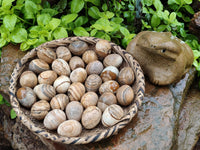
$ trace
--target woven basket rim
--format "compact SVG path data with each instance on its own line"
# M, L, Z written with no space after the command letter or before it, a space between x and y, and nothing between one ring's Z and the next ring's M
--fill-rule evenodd
M26 54L16 65L11 76L9 90L11 105L13 109L16 113L21 122L33 132L37 135L56 142L60 142L66 144L87 144L87 143L99 141L117 133L118 131L126 126L138 112L138 107L140 107L143 99L144 98L145 86L145 81L143 72L138 62L128 53L119 46L114 43L110 42L112 49L117 51L129 65L134 71L136 76L137 86L137 91L135 99L135 103L131 104L130 108L128 112L118 123L111 127L107 128L100 132L93 135L78 137L66 137L60 136L56 134L48 132L46 129L43 129L39 127L31 121L29 117L21 110L21 107L17 99L15 94L16 92L16 87L18 79L24 67L24 64L30 60L30 58L34 57L36 54L37 49L48 46L49 47L65 45L68 43L78 40L84 41L91 44L95 44L97 42L102 39L91 37L67 37L69 38L64 38L47 42L33 49Z

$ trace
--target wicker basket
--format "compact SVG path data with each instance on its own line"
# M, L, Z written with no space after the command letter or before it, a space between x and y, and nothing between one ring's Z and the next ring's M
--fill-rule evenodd
M91 46L97 43L101 39L90 37L68 37L70 38L65 38L48 42L43 44L27 53L17 64L11 76L9 91L10 93L10 98L11 104L18 117L24 125L28 127L31 131L38 135L53 141L59 142L67 144L84 144L99 141L103 139L107 138L112 135L117 134L119 130L125 127L132 119L136 115L138 108L141 104L144 96L145 87L144 76L139 64L136 60L134 60L132 56L115 44L110 42L112 47L112 51L121 55L126 65L131 67L135 74L136 78L132 86L135 93L135 97L134 102L127 107L122 107L125 111L125 116L115 125L106 129L101 123L98 126L91 130L84 129L79 137L64 137L60 136L54 131L50 131L46 129L41 121L38 121L31 117L30 110L26 109L20 105L16 97L16 90L19 88L18 83L18 79L21 73L27 68L28 64L32 59L36 57L37 48L38 49L41 47L48 47L55 48L59 46L66 45L74 41L79 40L87 42Z

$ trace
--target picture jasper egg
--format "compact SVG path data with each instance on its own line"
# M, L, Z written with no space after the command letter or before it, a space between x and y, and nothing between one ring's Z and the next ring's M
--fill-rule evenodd
M64 59L62 60L69 61L70 60L72 56L70 51L67 47L63 46L59 46L56 50L57 58Z
M74 56L70 59L69 63L69 67L70 65L71 70L75 70L77 68L81 68L79 67L84 68L85 66L85 65L83 61L80 57L76 56Z
M53 83L57 78L57 73L55 71L49 70L47 71L45 71L39 74L38 79L39 84L51 84L49 85L53 84Z
M44 47L38 49L37 54L38 58L39 58L43 60L49 64L53 62L53 60L57 59L56 58L56 54L52 49Z
M99 87L99 93L102 94L106 92L109 92L116 93L116 92L119 87L119 86L118 82L117 82L113 80L109 80L105 82Z
M80 101L82 96L85 94L85 87L82 83L78 82L75 82L71 84L68 90L68 94L70 101Z
M52 98L50 102L50 105L52 109L59 109L64 110L69 102L69 99L67 95L65 94L58 94Z
M17 96L17 98L21 105L23 105L25 107L30 108L36 101L36 95L32 89L28 87L22 87L18 89L16 94Z
M130 85L134 82L135 76L133 71L131 67L125 67L121 69L118 76L118 82L122 85L126 85L124 84Z
M87 129L91 129L97 126L99 123L101 119L101 115L102 113L100 109L98 107L94 106L90 106L88 107L87 107L83 113L81 120L83 126Z
M59 135L69 137L75 137L80 135L82 131L82 127L80 123L81 122L79 122L75 120L69 120L62 122L58 127L57 132Z
M39 59L36 59L32 60L29 64L29 70L34 72L35 73L40 73L44 71L46 71L50 69L49 64L44 61L45 60Z
M87 64L93 61L98 60L98 57L96 53L94 53L96 52L92 50L88 50L84 52L82 56L82 60Z
M124 85L122 86L118 89L116 94L117 98L119 104L125 106L129 105L133 100L134 98L134 92L132 88L128 85Z
M40 84L34 87L34 91L39 99L44 100L50 101L52 97L54 97L56 94L55 88L53 86L46 84Z
M69 77L64 75L59 76L56 80L55 80L53 85L55 89L58 93L66 93L69 87L71 82Z
M59 75L64 75L69 76L71 72L70 68L68 64L65 60L61 59L57 59L53 61L52 64L52 70L53 70Z
M82 116L83 111L83 107L81 103L77 101L71 101L66 107L65 111L68 119L72 119L75 120L80 121Z
M106 67L102 72L101 75L100 75L103 81L104 82L110 80L116 80L118 76L119 72L119 71L116 67L112 66L110 66Z
M124 116L124 112L122 108L118 105L117 104L113 104L109 106L108 106L103 113L102 118L102 123L105 127L109 127L114 125L119 122L122 117Z
M104 112L104 110L110 105L118 103L117 102L116 96L112 93L110 92L106 92L102 94L99 99L97 105L97 107L101 109L102 112Z
M110 54L104 58L103 63L105 67L110 66L114 66L118 68L120 65L121 67L121 65L123 61L122 57L118 54Z
M72 54L77 55L82 55L88 48L88 44L86 42L80 41L75 41L71 43L70 42L69 48L72 53Z
M103 68L104 68L102 63L100 61L96 60L96 61L91 62L86 66L86 70L88 75L93 74L100 74L102 72Z
M87 73L85 69L83 68L77 68L71 72L70 76L70 80L73 82L79 82L83 83L86 79L87 77Z
M109 54L111 53L111 47L110 43L106 40L100 40L96 43L95 50L95 51L99 56L104 58L105 57Z
M102 83L102 80L100 76L96 74L92 74L88 76L85 82L85 86L87 91L91 91L95 92L98 91L98 90Z
M41 100L37 102L32 105L31 110L31 116L36 119L39 120L40 120L44 119L50 109L50 107L49 103L45 100Z
M98 95L94 92L88 92L84 94L81 99L81 104L82 104L84 108L86 108L90 106L96 106L98 99Z
M64 112L62 110L58 109L54 109L50 111L45 117L43 123L46 128L50 130L54 130L58 128L57 127L63 122L66 121L66 116Z
M37 77L34 72L30 71L25 71L21 74L20 79L19 81L21 86L24 87L28 87L32 88L37 85L38 79L37 81Z

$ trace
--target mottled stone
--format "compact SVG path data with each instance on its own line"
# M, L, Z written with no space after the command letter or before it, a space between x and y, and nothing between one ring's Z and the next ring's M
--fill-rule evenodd
M8 91L10 76L16 64L25 54L25 52L23 52L19 49L19 45L14 45L10 44L4 47L3 47L1 55L0 72L0 94L2 94L5 98L9 100L8 94L9 95Z
M196 35L199 39L200 41L200 11L196 12L190 22L189 26L189 30L192 34Z

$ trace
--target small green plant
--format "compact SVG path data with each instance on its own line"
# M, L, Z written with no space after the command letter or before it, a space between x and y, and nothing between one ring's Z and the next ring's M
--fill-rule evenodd
M10 107L11 106L9 102L5 100L1 94L0 95L0 105L3 105L4 104ZM10 114L11 119L15 119L16 118L16 114L13 109L11 109Z

